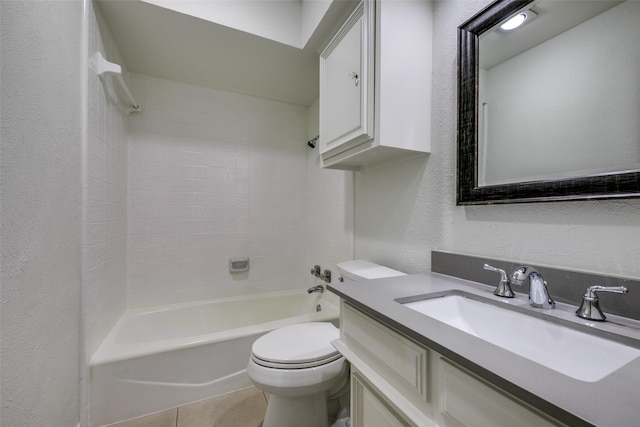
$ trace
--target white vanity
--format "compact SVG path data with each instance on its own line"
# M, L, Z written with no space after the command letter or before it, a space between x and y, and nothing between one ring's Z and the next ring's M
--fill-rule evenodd
M575 307L559 303L555 310L529 309L526 295L518 294L514 300L493 296L491 287L443 275L434 273L343 284L331 285L330 289L341 297L341 334L334 344L352 364L352 423L353 427L412 426L519 426L596 425L635 426L640 416L638 385L640 381L640 330L604 322L595 325L574 316ZM532 310L532 316L552 326L575 324L588 342L594 329L594 343L625 332L622 344L612 342L630 350L628 358L597 375L589 373L589 361L581 368L545 365L497 344L494 344L402 304L425 295L445 294L455 292L492 303L501 311L500 304L513 306L517 310ZM553 330L551 339L573 340L573 328L568 326L566 334ZM583 352L598 352L600 345L594 345ZM522 340L536 340L536 334L523 336ZM495 331L499 334L502 325L496 320ZM554 348L548 348L541 353L547 352L553 357ZM583 358L576 356L575 360L578 365Z
M426 426L450 425L455 426L504 426L525 425L546 426L561 425L523 402L482 379L423 344L418 343L346 303L342 303L342 320L341 339L334 343L352 364L352 427L413 425Z

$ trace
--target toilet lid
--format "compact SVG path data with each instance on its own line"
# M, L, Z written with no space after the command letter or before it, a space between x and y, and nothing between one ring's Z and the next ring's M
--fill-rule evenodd
M317 366L341 357L340 353L330 344L331 341L339 338L339 330L333 324L326 322L311 322L292 325L277 329L257 339L252 346L252 356L257 363L273 367L289 367L294 368Z

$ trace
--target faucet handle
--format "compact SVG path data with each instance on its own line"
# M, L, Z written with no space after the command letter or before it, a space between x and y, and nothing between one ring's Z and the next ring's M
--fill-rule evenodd
M628 290L625 286L607 287L599 285L594 285L589 287L588 287L585 293L584 298L597 298L597 292L605 292L621 294L628 294Z
M327 269L326 268L320 278L326 282L329 283L331 283L332 275L331 270Z
M494 295L507 298L513 298L515 295L510 286L510 282L505 270L498 268L492 266L488 264L484 264L483 268L486 270L499 273L501 277L500 276L500 281L497 287L494 291Z
M599 299L596 292L607 292L621 294L628 294L628 290L625 286L607 287L599 285L594 285L592 286L588 287L583 296L580 307L576 311L576 315L581 318L598 321L604 321L606 317L600 308L599 303Z
M321 269L320 265L316 265L311 269L310 274L316 277L320 277L321 275Z

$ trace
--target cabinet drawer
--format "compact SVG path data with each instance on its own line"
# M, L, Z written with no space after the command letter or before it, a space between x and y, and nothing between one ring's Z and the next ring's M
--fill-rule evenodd
M499 427L534 426L538 427L555 426L563 426L559 422L552 420L524 403L505 393L500 391L472 374L441 358L440 362L441 392L441 411L447 426L490 426Z
M429 398L427 384L428 350L424 348L389 328L384 326L343 302L341 309L341 340L355 353L380 374L390 384L413 400L427 402Z

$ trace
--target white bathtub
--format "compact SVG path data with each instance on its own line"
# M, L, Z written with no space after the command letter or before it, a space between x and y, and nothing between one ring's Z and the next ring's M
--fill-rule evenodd
M337 321L340 309L323 294L307 294L306 289L229 298L127 311L116 324L91 360L91 425L98 426L113 423L168 409L243 388L251 384L245 372L252 343L260 336L274 329L290 324L313 321Z

